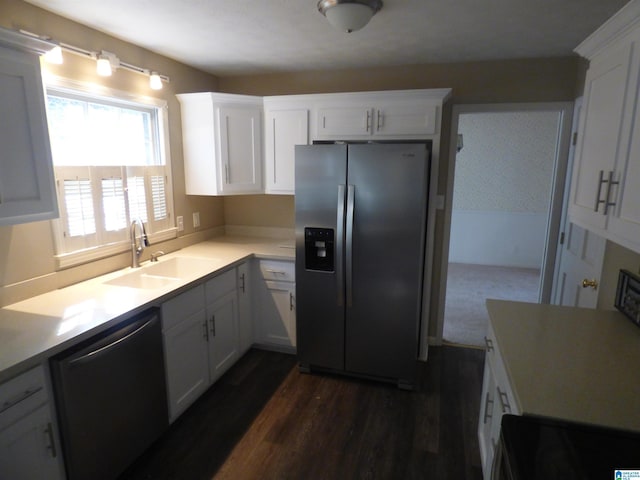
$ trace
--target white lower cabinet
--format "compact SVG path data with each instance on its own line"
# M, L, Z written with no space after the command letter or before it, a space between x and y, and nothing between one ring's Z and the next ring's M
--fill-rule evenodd
M484 369L484 375L478 426L478 435L483 474L483 479L488 480L494 478L494 471L498 466L496 460L496 454L500 439L501 420L504 414L520 415L504 365L500 356L498 346L490 326L486 340L487 348Z
M255 295L256 304L254 320L257 331L257 343L261 345L283 348L287 350L294 350L296 345L295 284L295 275L294 262L262 260L258 263L259 271L256 276Z
M236 269L232 269L163 303L162 308L162 315L165 361L170 421L172 422L239 358L238 307Z
M38 367L0 385L0 478L16 480L49 479L64 479L61 451L45 384L44 368Z
M204 295L204 285L200 285L162 304L162 317L167 389L170 421L172 422L209 387L208 337Z

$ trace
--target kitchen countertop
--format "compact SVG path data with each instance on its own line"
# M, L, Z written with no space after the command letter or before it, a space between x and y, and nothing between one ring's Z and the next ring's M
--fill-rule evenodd
M640 431L640 375L637 370L640 365L640 329L618 311L609 311L495 300L487 300L487 307L499 350L520 412L636 431Z
M251 257L287 260L294 260L295 252L293 240L253 237L223 236L193 245L160 257L157 263L146 262L138 269L126 268L0 308L0 383L34 366L59 352L116 324L131 315L160 304L165 300L188 288L190 284L214 275ZM141 272L150 267L166 262L175 257L194 257L201 260L188 274L159 288L145 289L114 285L107 282L134 272Z

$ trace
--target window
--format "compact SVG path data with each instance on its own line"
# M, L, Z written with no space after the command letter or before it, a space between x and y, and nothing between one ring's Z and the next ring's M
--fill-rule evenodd
M57 253L58 267L62 268L124 251L130 247L129 226L134 219L142 219L151 242L176 237L172 214L170 166L167 161L167 124L164 103L153 99L133 99L125 94L109 92L97 94L85 88L72 89L50 84L47 89L47 111L58 199L61 214L58 220L53 221Z

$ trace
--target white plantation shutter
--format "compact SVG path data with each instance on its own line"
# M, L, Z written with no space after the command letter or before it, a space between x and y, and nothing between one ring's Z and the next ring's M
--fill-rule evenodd
M138 176L127 176L127 194L129 206L130 220L139 219L144 223L148 222L147 202L147 198L145 184L145 178L143 174Z
M57 86L48 86L47 104L50 134L61 216L59 220L52 221L56 242L58 267L65 267L124 251L130 247L129 226L132 220L141 218L152 243L176 237L176 231L172 216L171 169L168 163L168 126L165 102L149 98L137 103L127 94L120 99L116 91L107 97L57 79Z
M168 216L167 205L166 205L165 182L165 176L153 175L151 177L151 185L152 195L151 195L153 207L153 217L154 221L165 220Z

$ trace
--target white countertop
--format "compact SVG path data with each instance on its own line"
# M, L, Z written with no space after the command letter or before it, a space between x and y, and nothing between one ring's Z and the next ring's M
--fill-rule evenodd
M295 259L295 251L292 240L250 237L233 237L225 236L212 239L177 251L159 258L158 265L174 257L194 257L202 260L197 267L179 280L155 289L142 289L105 284L109 280L134 272L138 272L156 264L145 262L140 269L127 268L0 308L0 382L7 380L76 343L114 325L128 316L158 305L164 300L178 293L190 284L252 257L288 260Z
M493 300L487 300L487 307L499 349L512 389L521 412L619 428L640 431L640 329L619 312Z

